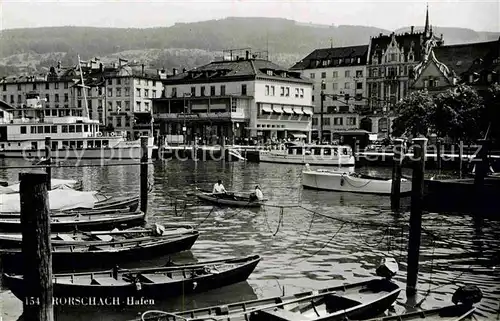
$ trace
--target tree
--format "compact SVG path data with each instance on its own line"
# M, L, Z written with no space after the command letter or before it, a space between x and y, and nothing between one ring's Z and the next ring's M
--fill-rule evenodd
M483 115L482 125L489 129L489 137L498 145L500 145L500 84L494 84L489 87L487 91L483 93L483 96L485 108Z
M396 104L395 109L398 115L393 124L392 129L393 136L408 136L417 137L421 135L427 135L432 126L431 121L431 114L434 109L435 111L435 103L433 99L426 90L416 91L411 93Z
M481 120L484 110L484 106L482 97L478 95L477 91L469 86L463 85L459 85L458 87L449 89L435 97L435 102L434 109L430 111L429 119L431 124L431 130L439 136L443 137L447 136L456 140L473 141L482 136L486 129L481 124Z

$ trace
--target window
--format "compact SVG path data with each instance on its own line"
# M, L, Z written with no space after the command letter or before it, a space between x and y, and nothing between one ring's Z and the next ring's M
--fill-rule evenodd
M117 112L121 112L121 106L122 102L121 101L117 101L116 104L116 108Z
M121 127L122 125L122 117L117 117L116 120L116 125L117 127Z
M221 96L225 96L226 94L226 87L225 85L221 85L220 90L220 94Z
M139 88L137 89L136 90L136 95L137 97L141 97L141 89Z
M112 79L108 79L107 83L108 85L112 85L113 83Z
M82 125L76 125L76 132L82 132Z
M56 90L59 89L59 84L57 81L54 85L54 87Z
M129 88L125 88L124 94L126 95L124 96L130 96L130 93Z
M33 90L37 90L37 84L35 83L34 82L32 86Z
M327 60L323 60L322 62L322 66L325 67L329 66L330 65L330 61L328 58Z
M157 98L157 91L156 90L152 90L152 98Z
M231 108L231 112L237 112L237 103L236 99L233 99L232 102Z
M139 111L140 111L141 107L141 103L142 102L138 101L136 103L136 110Z
M329 126L331 122L330 123L330 118L324 118L323 121L323 125L328 125Z
M326 89L326 83L322 82L324 83L321 83L321 89L324 90Z
M269 96L270 90L270 86L269 85L265 85L265 95L268 96Z
M130 111L130 102L129 101L125 101L125 111Z
M173 98L177 97L177 88L175 87L174 86L171 90L171 97L175 97Z
M273 70L267 70L266 73L268 76L273 76Z
M144 97L149 98L149 89L144 89Z
M280 96L284 96L285 94L285 88L284 87L280 87Z
M300 90L300 98L303 98L304 96L304 90L302 87Z
M318 118L313 118L312 120L312 124L313 126L317 126L318 124Z
M149 102L146 102L144 103L145 107L145 111L149 111Z
M64 102L68 102L69 100L69 95L70 94L66 93L64 95Z
M271 91L270 95L273 96L275 96L275 86L271 86Z
M355 126L356 124L356 117L347 117L347 124L345 125Z
M361 82L357 82L356 85L356 89L360 90L363 89L363 83Z
M390 54L390 60L388 60L394 62L397 61L397 54L393 53Z
M26 134L26 126L21 126L20 129L20 133L22 134Z
M241 87L241 92L242 96L246 96L247 94L247 86L246 84L242 84Z
M55 94L55 99L54 100L55 102L59 102L59 94Z
M50 83L46 82L48 83L45 83L45 89L48 90L50 89Z
M321 74L321 78L326 78L326 72L322 72Z
M113 89L112 88L108 88L107 91L107 95L108 97L112 97ZM140 96L140 91L139 94Z
M315 73L310 73L310 77L308 78L312 79L315 79Z
M343 118L341 117L334 117L334 125L343 125Z
M121 97L121 88L116 88L116 95L117 97Z
M333 90L337 90L338 88L338 83L333 83L333 87L332 85Z
M22 102L22 98L20 94L19 94L17 98L18 103L21 103Z
M315 98L313 94L311 98L312 102L316 101L315 100Z
M196 96L196 87L192 86L194 87L191 87L191 94L192 96Z
M50 95L48 94L46 94L45 97L47 103L50 102Z
M338 71L333 71L332 76L334 78L338 78Z
M121 78L117 78L117 85L121 85Z
M82 108L82 100L79 99L77 102L77 106L78 108Z
M201 86L200 94L201 96L205 96L205 86Z
M357 70L356 73L356 77L361 78L359 77L363 77L363 71L361 70Z
M424 88L427 88L428 86L428 80L424 80Z
M295 88L295 97L298 98L299 98L299 88Z
M350 83L348 82L347 81L344 85L344 89L350 89Z
M215 96L216 94L215 86L210 86L210 94L211 96Z
M113 107L113 103L114 102L110 101L108 103L108 111L112 111Z
M350 76L350 70L346 70L345 73L345 78L349 78Z

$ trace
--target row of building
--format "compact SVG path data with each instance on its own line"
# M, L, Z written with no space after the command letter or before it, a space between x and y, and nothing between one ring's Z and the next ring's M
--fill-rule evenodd
M96 57L76 67L52 67L48 73L34 76L7 77L0 80L0 97L15 108L21 115L26 95L35 93L45 100L44 112L46 116L84 115L100 121L104 130L127 131L132 138L147 133L153 120L155 133L165 135L170 143L198 140L208 143L220 143L221 136L229 139L256 138L268 140L292 137L298 138L331 140L336 132L362 130L376 134L380 138L389 137L394 105L413 90L426 89L433 91L445 90L459 83L464 83L483 88L499 80L500 56L500 40L480 43L445 46L442 34L439 38L433 33L427 12L424 30L416 31L412 26L408 33L373 36L367 45L332 48L316 49L288 70L269 61L266 52L253 52L249 49L228 50L212 63L189 70L146 70L144 66L121 59L110 66L104 66Z

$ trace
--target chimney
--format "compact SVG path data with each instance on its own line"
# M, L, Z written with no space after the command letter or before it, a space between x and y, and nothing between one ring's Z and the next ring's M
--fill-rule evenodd
M382 37L383 34L381 33L380 32L379 37Z
M102 74L103 70L103 64L101 63L99 63L99 70Z
M61 61L58 61L57 66L58 69L61 69Z
M249 58L249 51L248 50L244 53L246 53L246 60L250 59Z
M173 76L176 76L177 74L177 68L173 68Z
M414 32L414 26L411 26L411 34L415 33Z
M182 71L184 74L186 72L186 68L183 68Z
M144 75L144 69L145 65L143 64L141 65L142 69L141 67L141 73L143 77Z

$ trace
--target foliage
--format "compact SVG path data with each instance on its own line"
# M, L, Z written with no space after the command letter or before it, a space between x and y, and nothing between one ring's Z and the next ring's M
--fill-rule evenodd
M421 135L426 136L431 128L431 111L435 110L435 104L431 95L425 90L421 91L416 91L411 93L395 105L395 110L398 115L393 123L392 130L392 134L395 136L408 136L417 137Z
M489 128L489 137L493 139L497 145L500 145L500 84L496 83L489 87L488 90L483 93L483 97L485 106L485 110L483 119L483 126Z

